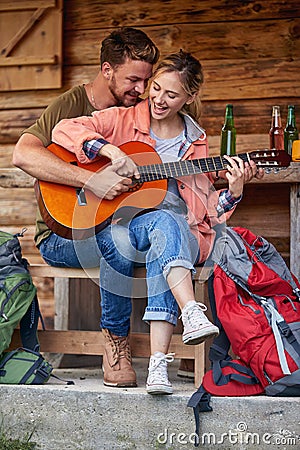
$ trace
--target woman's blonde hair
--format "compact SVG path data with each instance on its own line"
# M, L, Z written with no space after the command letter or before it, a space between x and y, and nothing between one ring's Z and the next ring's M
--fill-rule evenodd
M190 53L186 52L181 49L179 52L171 54L162 59L155 70L153 77L154 80L159 74L166 72L178 72L182 87L189 96L195 96L192 103L184 105L181 111L190 115L196 120L199 120L201 113L201 109L200 88L204 81L201 63L194 57Z

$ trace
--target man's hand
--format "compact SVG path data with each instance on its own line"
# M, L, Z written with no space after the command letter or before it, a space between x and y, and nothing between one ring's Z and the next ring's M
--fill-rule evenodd
M86 184L86 188L90 190L97 196L104 199L108 200L112 200L117 196L123 193L128 191L130 186L132 183L132 179L128 177L124 177L119 175L119 171L123 172L122 171L122 166L126 165L126 159L122 158L106 168L99 172L92 173Z
M119 148L111 144L105 144L99 152L99 155L105 156L111 160L113 165L118 164L117 174L124 177L133 177L139 180L140 176L137 166L131 158ZM119 164L121 160L123 164Z

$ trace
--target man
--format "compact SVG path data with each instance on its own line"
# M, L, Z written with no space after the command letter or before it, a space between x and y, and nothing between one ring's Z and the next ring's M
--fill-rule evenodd
M139 98L145 91L148 81L152 74L152 67L159 59L159 50L144 32L130 27L125 27L113 32L103 40L100 55L100 70L95 79L87 84L75 87L63 94L48 107L34 125L24 131L16 145L13 156L13 164L37 179L81 188L85 185L99 197L109 200L128 190L132 176L139 177L138 170L130 158L123 158L102 171L91 176L91 171L65 162L45 148L51 143L51 133L54 126L63 118L71 118L84 115L91 115L93 111L119 105L128 107L137 103ZM136 375L131 365L130 349L128 339L131 304L128 286L127 296L123 285L123 292L112 292L109 286L115 258L120 263L119 253L113 254L108 247L105 233L108 227L93 238L83 241L64 240L55 234L47 227L38 211L35 241L43 257L46 246L53 248L53 255L57 258L60 254L62 265L83 266L96 266L100 264L100 279L102 306L102 314L101 323L105 340L105 353L103 358L104 384L111 386L136 386ZM124 280L133 275L133 264L126 259L123 266ZM53 261L48 257L46 260L50 265ZM120 246L122 246L122 237L120 237ZM103 301L108 307L103 308Z

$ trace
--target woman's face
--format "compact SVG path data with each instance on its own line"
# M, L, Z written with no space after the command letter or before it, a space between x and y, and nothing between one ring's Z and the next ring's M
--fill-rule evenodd
M159 120L169 118L171 118L178 113L186 102L191 102L191 97L184 90L181 84L179 76L177 72L164 72L156 76L151 83L149 93L151 116L155 119Z

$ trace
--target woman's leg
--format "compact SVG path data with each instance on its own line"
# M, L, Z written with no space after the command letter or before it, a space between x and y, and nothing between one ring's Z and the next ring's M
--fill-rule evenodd
M164 353L164 354L168 353L169 347L173 332L174 326L168 322L162 321L150 321L150 338L151 354L158 352Z
M134 219L130 224L130 228L136 240L137 256L141 262L146 260L148 295L148 305L143 319L150 322L151 356L149 366L149 372L147 380L147 392L151 394L172 394L172 386L168 379L167 364L173 360L174 356L168 352L174 326L177 320L178 308L176 300L166 280L166 275L171 272L171 268L184 267L188 275L185 279L186 284L190 283L190 289L193 293L191 273L198 254L198 248L197 241L191 233L185 219L181 216L167 211L158 211L145 214ZM178 284L175 279L174 285Z
M147 392L150 394L172 394L173 392L172 386L168 378L167 364L174 360L174 354L168 353L168 351L173 331L174 326L168 322L162 321L154 321L156 320L150 322L150 331L151 353L148 370L148 375L146 385Z

